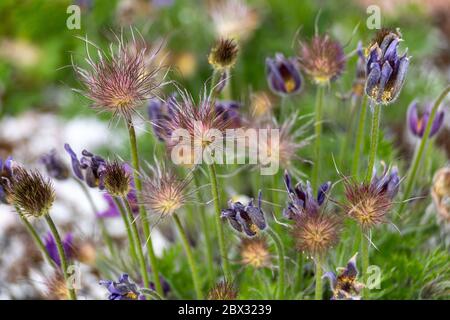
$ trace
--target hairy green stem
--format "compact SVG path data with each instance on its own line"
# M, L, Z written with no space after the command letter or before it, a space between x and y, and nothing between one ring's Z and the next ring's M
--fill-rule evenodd
M219 193L217 181L216 171L214 162L213 164L208 165L208 169L211 183L211 188L215 211L215 220L219 243L219 248L221 256L222 264L226 279L231 280L232 279L231 270L229 266L229 262L227 256L227 250L225 245L224 232L221 217L221 213Z
M134 181L135 181L136 193L139 206L139 213L141 218L144 235L146 239L146 245L149 257L151 267L156 291L160 296L164 296L159 274L157 259L154 251L153 244L150 232L150 228L145 208L143 204L141 192L142 192L142 183L141 178L139 173L140 169L139 159L137 146L136 135L133 123L131 121L127 121L127 126L129 134L130 145L132 161Z
M180 235L184 249L188 259L188 263L191 270L192 276L193 281L197 299L201 300L203 298L198 271L197 265L196 265L188 239L180 220L177 214L172 214L175 221L177 229Z
M356 135L356 140L353 158L352 171L352 175L354 179L358 179L359 173L359 163L361 154L361 150L364 142L364 133L366 117L367 109L367 101L368 99L366 95L364 95L361 105L359 116L358 125Z
M277 252L278 256L279 265L278 286L278 292L277 290L279 300L283 300L284 299L285 287L285 252L284 248L283 243L278 234L273 230L269 227L267 230L268 235L271 237L276 247Z
M212 245L213 241L210 234L210 229L208 225L208 219L205 208L203 205L203 199L201 194L199 178L197 174L194 174L194 179L196 190L197 199L199 203L198 208L200 215L205 243L205 248L207 260L207 269L210 282L214 282L215 276L214 268L213 251Z
M323 296L323 282L322 275L323 277L322 261L322 257L318 255L319 256L316 256L314 260L315 260L315 300L322 300Z
M362 268L362 272L364 284L367 284L367 273L369 266L369 248L370 244L369 240L364 231L365 230L361 230L361 242L360 240L361 246L361 250ZM369 298L368 297L368 290L366 287L363 289L363 293L362 297L365 299Z
M126 230L129 243L129 248L131 256L134 262L140 263L137 253L136 249L136 245L132 230L132 229L129 218L128 219L127 213L120 199L113 197L113 199L121 215L123 221L125 225Z
M423 137L421 139L419 147L415 155L408 173L405 190L403 196L403 198L398 211L398 215L401 215L406 204L406 203L410 196L415 182L417 172L425 149L430 136L431 129L437 113L442 102L447 95L450 91L450 86L447 86L442 92L437 99L434 104L428 121L426 127Z
M143 279L144 285L146 288L150 288L150 283L148 275L144 253L142 247L142 243L140 237L138 228L134 218L131 206L126 198L122 198L121 203L126 209L128 217L129 222L131 226L131 230L133 234L133 240L137 254L138 259Z
M320 166L321 139L322 128L323 116L323 103L325 88L322 86L318 86L317 89L316 101L315 112L315 147L314 154L315 158L313 167L312 178L311 177L313 187L316 188L318 187L318 182Z
M294 292L298 292L296 291L299 290L301 291L301 287L303 282L303 277L304 271L303 273L304 259L304 255L300 252L298 252L297 255L297 262L295 276Z
M61 239L57 228L49 214L48 213L45 215L45 219L55 240L56 245L59 256L60 257L61 267L66 284L69 293L69 297L72 301L77 299L75 290L69 282L68 267L67 259Z
M368 165L366 173L365 180L364 180L366 184L370 183L373 173L378 146L379 135L379 131L381 115L381 110L382 106L374 103L373 108L372 120L371 135L371 143L369 157Z

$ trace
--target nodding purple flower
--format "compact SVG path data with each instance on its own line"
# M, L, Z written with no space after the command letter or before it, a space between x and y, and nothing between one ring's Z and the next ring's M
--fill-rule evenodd
M303 81L302 75L301 75L297 61L295 58L285 58L283 54L277 53L274 58L266 58L266 75L269 87L274 93L282 96L285 95L291 95L299 93L302 87Z
M110 293L108 297L109 300L145 300L144 295L140 291L137 285L131 282L130 282L128 274L122 274L120 277L118 282L113 281L109 280L101 280L99 283L107 288Z
M424 112L419 117L418 110L418 105L417 101L413 101L410 105L408 109L407 118L409 128L413 135L417 137L422 138L424 135L430 116L432 108L432 104L427 104L424 109ZM430 138L437 134L444 122L445 113L443 110L439 110L436 115L431 126Z
M376 38L368 50L366 65L366 71L367 77L365 91L369 98L374 102L378 104L388 104L393 102L398 96L404 83L409 63L409 58L405 54L399 57L397 52L399 43L401 40L400 32L383 29L376 34Z
M65 180L69 178L70 174L69 168L67 166L57 153L55 149L52 149L49 153L45 154L41 157L41 162L45 165L48 175L53 178L59 180Z
M223 121L225 122L229 122L231 128L239 128L241 125L242 121L239 112L240 107L241 109L241 105L240 103L235 101L230 101L220 100L215 102L216 114L221 116Z
M374 170L371 182L371 186L376 193L380 194L384 194L388 196L391 200L395 198L399 191L400 185L400 178L398 170L396 166L389 168L382 162L383 170L382 174L378 177L376 167Z
M8 203L7 201L6 188L13 175L13 170L14 162L11 156L4 161L0 158L0 202L7 204Z
M262 196L261 190L259 191L258 198L258 202L257 206L254 205L254 201L252 198L247 205L244 205L240 202L234 202L230 200L228 203L228 208L223 210L222 209L221 217L227 219L232 227L239 232L244 232L247 236L252 237L256 235L260 230L262 231L267 227L264 215L264 213L261 208Z
M172 118L173 114L173 105L176 101L176 95L172 95L165 101L155 98L150 100L147 109L148 115L152 125L153 131L156 136L160 141L164 141L168 137L170 137L171 133L169 129L164 124Z
M325 202L326 196L331 188L331 182L327 182L321 185L317 193L317 197L313 196L313 191L311 185L309 181L307 181L306 186L300 182L293 187L289 173L285 170L284 179L285 185L287 190L290 201L288 202L287 207L283 211L283 216L288 219L294 219L297 215L305 213L308 214L317 214L321 205Z
M356 261L357 253L348 261L347 265L338 275L333 272L328 272L324 274L323 278L328 278L330 282L331 289L333 293L332 300L360 300L359 294L364 286L362 283L357 282L358 270L357 271Z
M80 161L75 153L67 143L63 146L70 156L72 161L72 168L74 173L77 178L86 182L89 187L94 188L98 187L101 190L105 189L101 178L102 174L105 170L106 161L101 157L93 154L84 149L81 156Z
M53 236L49 231L44 239L43 238L45 247L51 259L59 266L61 266L61 263L59 254L57 248L56 242ZM62 241L64 251L66 256L69 260L73 258L74 255L73 236L71 233L67 233L63 240Z

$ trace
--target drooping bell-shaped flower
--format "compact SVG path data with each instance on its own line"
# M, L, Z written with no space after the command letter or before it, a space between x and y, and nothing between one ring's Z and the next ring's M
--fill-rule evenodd
M239 232L244 232L247 236L252 237L256 235L260 231L264 230L267 226L265 218L261 206L262 199L262 195L261 190L258 195L258 201L257 206L254 205L254 201L252 198L247 205L244 205L240 202L234 202L230 200L228 203L228 208L223 210L222 209L221 217L227 219L232 227Z
M367 75L365 91L368 96L374 103L386 105L393 102L398 96L403 86L409 64L409 59L405 53L400 57L397 51L401 37L400 32L383 29L377 33L376 38L368 49L366 65L366 73Z
M424 109L423 113L419 116L418 109L418 105L417 101L413 101L408 108L407 119L409 129L414 136L421 138L423 137L431 114L432 104L427 104ZM439 110L436 115L431 125L430 138L437 134L444 122L445 113L444 110Z
M277 53L274 58L266 58L266 75L268 84L270 88L275 94L283 96L286 95L293 95L299 93L302 88L303 80L302 76L300 72L298 64L295 58L286 58L282 53Z

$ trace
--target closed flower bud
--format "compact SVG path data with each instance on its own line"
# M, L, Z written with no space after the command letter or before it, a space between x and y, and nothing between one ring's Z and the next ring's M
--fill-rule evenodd
M233 67L236 62L238 53L238 45L234 40L230 39L219 39L212 49L208 57L208 62L212 65L214 69L222 71Z
M430 116L432 107L431 104L427 104L424 109L424 111L420 116L418 113L418 105L417 101L413 101L410 105L408 109L407 118L408 126L412 134L418 138L422 138L425 132ZM431 125L430 138L437 134L444 122L445 112L441 110L437 112L437 113L432 124Z
M404 83L410 59L406 56L406 52L403 56L398 56L397 50L401 37L400 32L383 29L378 32L375 39L368 49L366 65L366 73L367 75L365 91L368 96L374 103L386 105L393 102L398 96Z
M38 171L28 171L20 167L14 170L14 175L7 188L7 191L9 202L18 208L24 215L38 218L47 214L52 206L55 199L55 195L52 183L44 178Z
M279 53L275 55L275 58L266 58L266 75L268 84L270 88L274 93L282 96L285 95L291 95L299 93L302 88L303 80L297 62L294 58L285 58L283 54Z
M105 169L102 174L103 185L105 186L105 190L113 197L126 197L130 190L131 177L129 172L125 169L124 165L116 161L106 164Z

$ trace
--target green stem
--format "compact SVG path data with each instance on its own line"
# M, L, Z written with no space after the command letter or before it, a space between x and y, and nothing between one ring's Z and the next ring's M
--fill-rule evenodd
M398 213L398 215L401 215L406 203L410 196L415 182L417 172L426 146L430 135L431 129L437 113L442 102L447 95L450 91L450 86L447 86L439 96L434 104L428 121L426 127L424 134L420 142L419 148L414 158L407 177L406 185L403 197Z
M203 204L203 201L200 189L200 183L198 175L194 173L194 178L195 186L197 190L196 195L197 193L197 200L199 201L198 210L200 211L200 215L205 242L205 246L207 261L207 265L208 275L211 282L214 282L215 276L214 267L213 252L212 245L213 241L210 234L210 229L208 225L208 221L205 208Z
M367 284L367 273L369 266L369 248L370 244L368 239L365 234L364 230L361 230L361 248L362 268L362 272L364 283L365 284ZM365 287L363 290L363 298L367 299L368 297L368 289Z
M322 86L318 86L317 89L315 113L315 157L312 175L312 184L315 189L318 185L319 172L320 168L320 162L321 140L322 127L323 117L323 103L325 88Z
M188 259L188 263L190 267L195 290L196 292L197 299L201 300L203 297L198 273L198 269L193 256L189 241L179 218L177 214L173 214L174 219L179 233Z
M303 273L304 260L304 256L302 253L298 252L297 255L297 263L296 268L295 277L294 292L298 292L296 291L299 290L301 291L301 289L303 282L303 277L304 271Z
M223 227L221 219L221 214L220 201L217 180L215 165L213 162L212 164L208 165L209 174L211 183L212 193L215 211L215 220L219 243L219 248L221 256L222 264L226 279L230 280L232 279L231 272L229 265L229 262L227 256L227 252L225 244Z
M279 265L278 286L278 297L279 301L284 299L285 285L285 252L283 244L280 238L277 233L270 228L269 229L268 227L267 232L272 239L276 247L277 252L278 256Z
M364 133L366 117L367 109L367 101L368 99L366 95L364 95L360 109L358 125L356 134L356 140L353 158L352 173L354 179L358 179L359 173L359 163L361 152L362 146L364 142Z
M131 224L131 229L133 233L133 240L135 247L137 251L137 255L145 287L150 289L150 284L147 270L145 258L140 237L139 232L137 225L134 220L135 219L133 215L132 209L126 197L121 199L121 204L125 206L130 224Z
M119 199L115 197L113 197L113 199L121 215L123 221L125 225L126 230L129 243L129 247L130 253L132 258L134 262L140 263L136 252L136 245L135 240L133 236L132 229L129 218L128 219L127 213L124 207Z
M139 213L141 218L143 229L144 235L146 239L146 244L153 276L153 280L155 285L156 292L161 296L165 296L164 295L159 275L159 272L157 260L154 250L151 236L149 223L147 218L147 214L142 200L142 185L141 178L139 173L140 169L137 145L136 136L135 130L132 122L128 120L127 125L129 134L131 154L132 159L133 173L135 183L136 191L137 198L139 206Z
M218 94L217 89L216 87L220 80L221 76L221 72L217 71L219 70L214 69L213 72L210 85L210 90L212 101L214 102L217 97Z
M58 231L57 228L49 214L47 213L45 216L46 221L56 242L57 249L60 259L61 264L61 268L63 272L63 274L69 294L69 298L72 300L76 300L77 299L76 295L75 290L69 283L68 266L66 255L64 251L64 248Z
M323 291L322 278L323 274L322 263L322 257L320 256L316 256L315 261L315 300L322 300L323 296Z
M112 238L109 234L102 218L96 219L99 223L100 231L103 239L112 257L116 256ZM94 215L98 215L99 211L88 189L84 183L75 177L74 179L78 184L82 190L86 197L93 211Z
M33 226L28 220L22 213L18 207L15 207L16 210L20 219L21 219L25 226L27 230L33 239L35 243L40 250L46 261L48 263L52 266L55 266L55 263L51 258L44 244Z
M373 173L378 146L379 134L380 121L381 115L381 110L382 106L374 103L373 108L372 122L371 133L371 145L370 149L369 160L366 174L365 179L366 184L370 183Z

